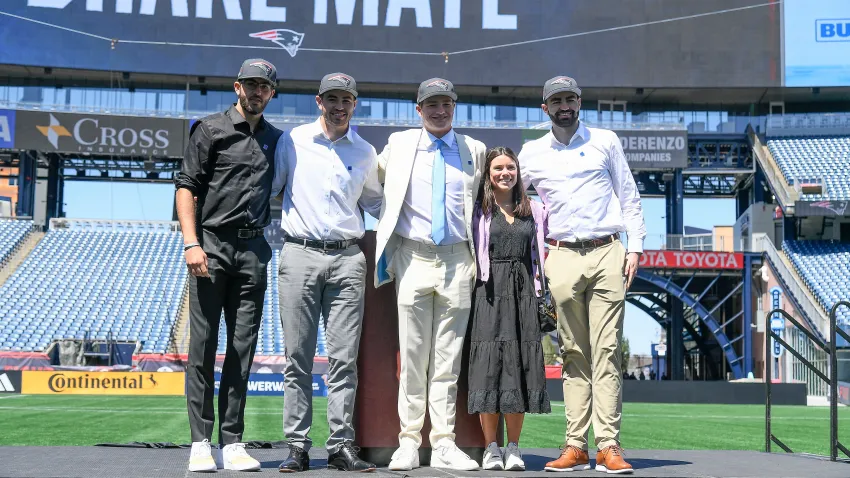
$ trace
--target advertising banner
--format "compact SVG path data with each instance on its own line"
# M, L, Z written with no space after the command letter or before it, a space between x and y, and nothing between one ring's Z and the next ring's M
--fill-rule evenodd
M850 201L844 200L825 200L821 201L798 201L794 203L796 216L816 216L839 217L850 215L850 208L848 208Z
M248 396L284 396L284 375L281 373L252 373L249 375L248 390ZM313 396L326 397L328 393L323 374L312 374L312 384ZM215 372L215 394L219 394L219 389L221 374Z
M687 251L660 251L646 250L641 256L639 265L643 268L678 269L716 269L741 270L744 266L743 254L739 253L715 252Z
M21 371L11 371L13 370L6 371L0 370L0 395L5 394L21 394Z
M0 16L0 64L234 78L244 59L261 56L277 66L281 80L317 80L330 71L344 71L363 83L415 84L435 76L444 76L459 85L541 87L546 79L566 73L575 77L580 85L600 87L759 87L780 86L780 3L761 0L605 0L583 1L549 0L33 0L3 0L0 10L15 16Z
M60 371L23 371L22 376L22 394L72 395L185 395L185 373L174 372L170 373L146 372L82 372Z
M185 137L188 133L185 120L161 118L48 112L19 110L16 114L15 127L15 147L19 149L30 149L49 152L84 153L129 156L156 157L182 157L184 153L184 145Z
M16 110L8 110L0 109L0 149L14 149Z
M785 86L794 87L837 87L850 85L850 6L848 0L783 0L784 72Z

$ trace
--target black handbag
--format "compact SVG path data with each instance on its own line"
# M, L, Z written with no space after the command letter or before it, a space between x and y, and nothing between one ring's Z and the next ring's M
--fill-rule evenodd
M548 278L546 277L541 263L539 270L539 275L541 278L541 296L537 298L538 304L538 322L542 333L548 333L557 330L557 312L552 300L548 285ZM537 234L537 225L535 221L534 230L534 237L536 240ZM541 255L544 252L540 251Z
M552 303L552 298L549 292L547 283L548 279L543 275L541 269L541 297L537 297L538 303L538 319L541 332L548 333L557 330L557 313L556 309Z

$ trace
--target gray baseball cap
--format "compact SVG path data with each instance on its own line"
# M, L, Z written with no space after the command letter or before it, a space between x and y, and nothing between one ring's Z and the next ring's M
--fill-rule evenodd
M456 102L457 98L453 85L450 81L440 78L432 78L421 83L418 90L417 99L417 104L421 103L428 98L435 96L447 96Z
M544 84L543 93L544 104L548 98L557 93L566 92L573 92L579 97L581 97L581 90L578 86L576 80L570 77L564 76L557 76L549 80Z
M348 92L357 97L358 93L356 89L356 81L349 75L342 73L333 73L324 76L321 81L318 94L321 95L328 91L335 90L340 90Z
M263 59L255 58L257 59L249 59L244 61L237 76L237 80L241 80L251 78L266 80L274 86L277 81L275 65Z

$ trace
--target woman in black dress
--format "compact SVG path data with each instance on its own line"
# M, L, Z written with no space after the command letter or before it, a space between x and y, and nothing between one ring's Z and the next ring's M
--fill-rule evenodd
M471 314L471 340L468 409L469 413L478 413L487 446L482 464L484 470L525 470L525 465L518 444L525 413L550 413L551 409L546 387L543 353L537 311L537 297L543 270L546 212L543 204L529 199L521 182L517 155L508 148L496 147L487 152L483 182L473 219L474 238L478 264L478 272ZM505 415L509 444L503 452L496 443L499 413Z

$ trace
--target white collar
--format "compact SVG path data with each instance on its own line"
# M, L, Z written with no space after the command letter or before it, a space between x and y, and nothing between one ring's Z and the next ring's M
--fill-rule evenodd
M352 126L349 124L348 130L344 136L340 138L336 141L331 141L329 137L326 134L322 126L321 121L321 117L311 124L312 127L311 132L313 137L319 139L323 139L326 141L335 143L344 139L347 139L349 142L354 143L354 132Z
M450 149L454 147L456 140L456 135L452 127L442 138L438 138L426 130L423 129L427 135L430 141L429 146L435 144L437 139L441 139Z

